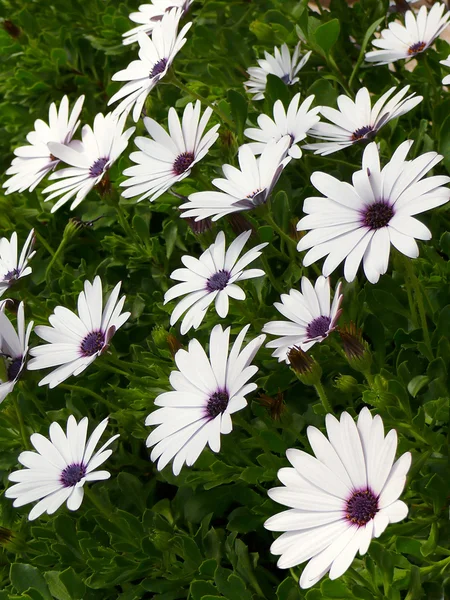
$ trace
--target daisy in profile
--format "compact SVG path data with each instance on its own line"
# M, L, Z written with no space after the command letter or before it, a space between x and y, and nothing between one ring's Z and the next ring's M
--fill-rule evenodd
M79 375L106 350L114 334L129 318L130 312L122 312L125 296L118 300L121 285L120 281L115 287L103 309L103 296L101 278L96 276L92 285L88 280L84 284L84 290L78 297L78 316L67 308L60 306L56 307L49 319L51 326L36 326L35 333L49 344L34 347L29 351L33 358L28 363L27 368L31 370L38 370L53 367L57 367L39 382L40 386L48 384L50 388L54 388L72 375Z
M52 154L48 146L48 142L55 142L65 145L69 144L80 123L78 119L84 102L84 96L79 97L69 115L69 102L67 96L64 96L57 110L55 103L51 104L49 111L49 124L39 119L34 122L35 130L27 134L28 145L20 147L13 151L16 156L6 174L12 176L2 185L6 189L5 194L27 190L33 191L43 178L52 171L59 164L59 160Z
M30 441L36 451L23 451L17 459L25 468L9 474L9 480L16 483L5 491L6 498L14 498L13 506L17 508L32 502L38 501L29 513L28 520L34 520L44 513L52 516L65 501L69 510L74 511L80 507L84 494L83 486L87 482L109 479L110 473L106 470L95 470L108 459L113 451L107 448L120 436L115 434L94 454L95 449L108 424L108 418L104 419L94 430L86 442L88 420L85 416L78 423L72 414L67 420L66 434L58 423L54 422L49 427L50 440L38 433L31 434Z
M264 53L265 58L257 60L259 67L250 67L247 71L250 77L248 81L244 84L248 93L253 94L253 100L260 100L264 98L264 94L267 82L267 75L272 74L278 77L287 85L293 85L299 81L297 74L303 67L306 63L311 55L311 51L307 52L302 58L300 55L300 44L297 45L292 56L287 45L283 44L281 48L274 47L274 55L269 54L266 50Z
M410 59L425 51L429 47L448 25L450 15L444 3L435 3L428 14L426 6L421 7L416 17L410 9L405 14L405 24L403 25L395 21L389 24L388 29L381 30L381 37L373 40L372 45L380 49L367 52L364 60L381 65L388 64L403 59Z
M448 176L434 176L423 180L424 175L438 164L444 158L435 152L428 152L410 161L405 160L413 141L409 140L399 146L388 164L381 170L377 145L374 141L366 147L363 157L363 169L353 174L353 186L322 172L314 172L311 178L312 183L326 198L312 197L305 200L303 210L307 215L300 220L297 226L298 231L311 230L298 242L297 251L309 250L302 261L307 266L327 255L322 268L323 275L328 276L345 259L344 272L346 280L352 282L362 261L366 278L372 283L376 283L381 275L387 272L391 244L400 252L411 258L416 258L420 253L415 239L428 240L432 237L430 230L413 216L444 204L450 199L450 189L445 186L450 180Z
M183 14L187 12L193 1L194 0L152 0L152 4L144 4L139 7L138 12L131 13L128 18L139 25L123 34L123 44L127 45L138 41L138 35L141 31L147 35L151 34L156 24L162 20L163 16L173 8L179 8Z
M405 97L409 89L409 84L392 96L396 88L392 87L371 106L371 99L367 88L362 88L357 92L354 103L347 95L340 95L337 100L339 110L324 106L320 108L321 114L328 119L330 123L319 122L309 130L308 135L324 140L323 142L308 144L302 148L314 150L314 154L327 155L359 142L366 141L373 139L381 127L390 121L403 115L411 110L422 101L423 97L412 93Z
M407 474L411 464L411 453L405 453L394 463L397 446L397 432L391 429L385 437L382 419L378 415L373 418L367 407L360 411L356 425L349 413L343 412L339 421L329 413L326 417L327 437L314 426L307 427L307 436L315 457L298 449L288 449L286 455L292 467L281 468L277 475L284 487L272 488L268 493L271 499L290 508L271 517L264 524L268 530L284 532L271 545L272 554L281 555L277 563L279 568L290 568L309 560L302 573L299 583L302 589L310 588L328 573L331 580L339 578L351 565L358 551L361 556L366 553L372 539L380 536L390 523L397 523L408 515L408 505L398 499L404 488Z
M71 210L77 207L87 195L103 178L112 165L127 147L129 138L133 134L135 126L123 131L126 118L126 114L118 120L110 113L105 116L99 112L94 119L93 130L89 125L85 125L82 130L82 141L69 147L58 143L48 143L52 154L70 166L57 171L49 178L60 180L43 190L43 194L49 194L44 201L48 201L60 197L51 210L52 214L70 200L74 198L70 207Z
M251 362L265 339L265 335L260 335L241 349L249 325L245 326L238 335L228 354L230 327L224 330L217 324L210 333L209 358L197 339L190 340L188 350L180 349L175 356L175 361L179 371L173 371L169 377L173 390L159 395L154 404L161 407L146 418L146 425L158 425L147 438L147 447L154 446L150 457L152 461L158 461L157 467L160 471L173 459L172 469L175 475L179 474L183 465L192 466L207 444L213 452L218 452L220 448L221 434L229 434L232 429L231 415L245 407L247 403L245 396L257 388L256 383L248 383L258 370Z
M322 342L336 328L337 322L342 311L341 306L343 296L340 292L341 286L340 282L335 291L333 302L330 307L330 283L328 278L321 276L317 279L314 287L307 277L302 277L301 284L301 292L292 288L288 294L281 294L281 303L274 303L275 308L289 321L271 321L264 326L262 331L272 335L283 336L267 343L266 347L275 349L272 355L282 361L289 363L288 355L291 348L297 346L306 351L318 342Z
M16 231L12 234L10 240L5 237L0 239L0 297L19 279L31 274L32 270L28 263L35 253L33 250L34 240L34 229L32 229L29 234L26 240L19 257L18 256L18 241Z
M184 211L182 217L194 217L196 221L209 217L214 221L231 213L249 210L266 203L284 168L292 158L286 155L290 145L290 136L285 136L277 142L273 140L268 143L258 159L247 144L239 148L238 157L240 170L226 163L222 168L225 178L212 180L212 184L222 191L209 191L195 192L188 197L188 202L180 205L180 209Z
M257 121L260 128L247 128L244 132L245 136L255 141L248 144L253 151L255 155L261 154L269 141L273 140L278 141L284 136L290 136L291 144L288 153L291 157L297 159L301 157L302 153L300 148L297 144L306 137L310 129L320 121L319 111L320 107L311 108L311 105L314 100L314 95L309 96L299 107L300 95L298 92L290 102L287 113L281 100L276 101L273 108L273 120L267 115L263 114L259 115Z
M208 107L201 117L201 104L198 100L194 106L191 102L186 105L181 123L174 107L170 108L168 116L169 133L153 119L144 117L144 124L152 139L145 137L135 137L135 142L140 151L131 153L130 159L137 164L126 169L123 174L130 177L120 185L127 188L122 194L126 198L140 196L138 202L148 198L152 202L177 183L190 175L192 167L203 158L217 139L220 124L215 125L204 134L205 129L212 114L212 109Z
M20 302L17 313L17 333L4 311L6 300L0 307L0 402L3 402L5 398L13 389L20 377L25 365L29 346L29 340L33 325L32 321L25 330L24 303Z
M450 67L450 54L447 58L447 59L440 61L440 65L441 64L447 67ZM443 85L449 85L450 83L450 75L446 75L442 81Z
M169 289L164 298L164 304L180 296L185 296L178 304L172 313L170 323L172 327L185 312L180 330L183 335L192 327L196 330L200 325L210 305L214 302L217 313L222 318L227 316L229 308L229 297L239 300L244 300L246 296L244 291L236 284L240 281L266 275L262 269L245 269L245 267L261 255L261 251L268 243L264 243L256 246L239 258L240 253L251 235L251 231L244 232L235 239L226 251L225 246L225 236L222 231L217 234L215 242L197 259L191 256L183 256L181 260L186 268L177 269L171 274L171 278L181 282Z
M178 34L178 27L182 12L178 7L166 13L155 25L152 32L151 39L142 31L137 34L137 40L139 44L139 59L130 63L127 68L112 76L112 81L126 81L125 85L109 100L108 105L121 101L113 113L116 115L127 113L133 108L133 118L135 122L139 120L145 101L149 93L166 74L170 67L176 55L186 42L185 35L193 23L186 24Z

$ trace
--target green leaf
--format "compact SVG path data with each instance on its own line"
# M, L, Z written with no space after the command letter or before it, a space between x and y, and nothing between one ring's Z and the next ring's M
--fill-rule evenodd
M192 581L190 588L190 592L192 596L192 600L201 600L207 595L213 595L218 591L212 583L205 581Z
M18 592L25 592L31 589L35 589L42 595L45 600L52 600L47 584L44 577L37 568L31 565L22 563L13 563L10 568L10 577L12 585Z
M415 398L422 388L424 388L430 381L429 377L422 375L418 375L412 379L408 384L408 392Z
M149 239L149 228L147 224L143 218L138 215L134 215L132 222L132 227L136 232L140 239L146 244Z
M245 126L247 118L248 108L248 102L246 98L240 93L234 90L228 90L228 102L229 100L232 116L232 117L236 125L236 134L241 144L243 141L243 133Z
M280 584L277 589L277 600L300 600L301 598L298 582L295 582L293 578L289 577Z
M338 19L333 19L319 26L315 31L314 35L315 41L319 47L323 50L326 55L329 54L332 47L338 39L340 31L340 25Z
M437 522L432 522L431 528L428 540L421 546L421 551L422 555L426 557L433 553L436 548L438 542L439 534L439 528Z

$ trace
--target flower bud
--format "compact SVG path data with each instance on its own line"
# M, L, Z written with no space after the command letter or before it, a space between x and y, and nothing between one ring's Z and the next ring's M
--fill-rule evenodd
M295 372L299 380L306 385L313 386L319 383L322 375L322 369L315 359L311 356L302 351L300 347L295 346L289 350L288 357L292 370Z
M339 375L334 382L335 387L341 391L345 393L351 393L357 391L358 387L358 383L356 379L349 375Z
M155 325L151 333L153 341L158 348L163 349L167 349L168 343L167 345L167 341L168 333L162 325Z
M355 370L363 373L369 371L372 361L372 355L368 344L362 337L362 330L356 327L355 323L352 322L339 329L339 333L347 360L350 366Z
M273 398L263 393L256 399L263 407L265 407L273 420L279 420L286 407L285 406L283 394L279 391L275 398Z

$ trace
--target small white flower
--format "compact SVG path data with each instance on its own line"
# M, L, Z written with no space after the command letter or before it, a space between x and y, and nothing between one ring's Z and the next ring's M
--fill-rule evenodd
M410 10L405 13L405 25L395 21L389 24L388 29L381 30L381 37L371 43L380 50L369 51L365 56L365 60L380 65L388 64L401 59L410 59L425 51L435 40L447 26L450 15L444 3L436 3L432 7L428 15L426 6L421 7L417 16Z
M272 140L278 141L285 135L290 136L290 147L288 153L291 157L297 159L301 157L302 153L300 148L297 144L306 137L310 129L320 121L319 111L321 107L309 108L314 100L314 95L309 96L299 107L300 97L300 93L297 93L290 103L287 112L286 111L281 100L276 101L273 108L273 121L268 115L262 114L257 118L259 128L247 128L243 133L249 138L256 141L248 144L256 156L262 153L267 143Z
M126 148L130 137L134 131L135 126L123 131L126 118L126 114L118 120L110 113L105 116L100 113L95 117L92 129L89 125L85 125L82 130L82 141L72 142L71 146L67 146L57 143L48 143L52 154L72 167L63 168L51 175L49 179L61 179L43 190L43 194L51 194L44 200L47 201L62 196L51 209L52 214L58 209L75 196L70 208L71 210L77 207L92 189L101 181L105 174Z
M441 64L447 67L450 67L450 54L447 58L447 59L440 61L440 65ZM446 75L442 81L443 85L449 85L450 83L450 75Z
M180 8L183 14L187 12L193 0L152 0L152 4L144 4L139 7L139 12L135 12L128 15L131 20L139 25L123 34L123 44L127 45L138 41L138 35L141 31L148 35L152 33L156 23L160 22L164 15L173 8Z
M33 322L30 322L25 330L24 303L20 302L17 313L17 333L4 311L6 300L0 305L0 404L10 392L11 392L20 377L25 365L28 351L30 335L33 327Z
M228 355L230 327L224 330L217 324L211 332L209 347L209 358L196 338L190 341L188 351L181 349L175 354L175 361L179 371L173 371L170 376L170 383L174 390L158 395L154 405L163 407L150 414L146 420L146 425L160 425L147 437L147 447L155 446L151 453L151 461L158 461L157 467L160 471L174 458L172 468L175 475L179 474L184 463L189 466L193 465L206 445L214 452L220 451L221 434L229 434L232 429L231 415L247 406L245 396L257 388L256 383L247 383L259 369L250 364L266 337L262 334L250 342L242 351L241 349L249 324L239 333Z
M13 506L17 508L34 501L39 500L29 513L28 520L33 520L45 513L52 515L66 500L68 510L75 511L80 507L84 494L83 486L86 482L104 480L110 478L110 473L104 470L96 471L97 468L109 458L113 451L106 448L120 436L115 434L95 453L93 452L108 424L108 418L104 419L94 430L86 443L88 424L87 416L78 423L72 414L67 421L66 435L58 423L54 422L49 427L50 440L38 433L31 434L30 440L36 451L23 451L17 459L25 468L9 474L9 480L17 483L6 490L5 497L14 498Z
M265 247L267 243L257 245L239 258L240 254L252 231L244 232L235 239L225 251L225 236L222 231L217 234L215 242L197 259L191 256L183 256L181 260L186 268L177 269L171 275L171 279L183 282L174 286L165 293L164 304L180 296L185 296L175 308L171 315L170 324L174 325L184 312L185 313L180 330L183 335L192 327L196 329L200 326L209 306L214 302L217 313L222 318L227 317L229 306L229 297L239 300L244 300L246 296L244 291L236 284L240 281L266 275L262 269L243 269L261 255L261 249Z
M147 199L153 201L160 196L176 183L190 175L192 167L202 159L217 139L220 124L214 125L204 136L203 134L213 110L208 106L200 120L201 102L197 101L195 106L191 103L187 104L181 122L174 108L170 108L168 116L169 133L153 119L146 117L143 122L152 139L145 137L136 137L134 141L140 151L131 154L130 159L137 164L126 169L122 174L130 176L120 185L129 188L121 194L127 198L139 196L138 202Z
M49 319L51 326L38 326L34 329L38 336L50 343L30 349L30 354L35 357L28 362L27 369L36 370L58 366L39 382L40 386L48 384L50 388L54 388L72 375L79 375L106 350L113 335L126 321L130 317L130 312L121 313L125 300L125 295L118 301L121 283L117 283L103 309L103 296L101 278L96 276L92 285L88 280L84 284L84 292L79 293L78 302L78 316L67 308L60 306L56 307Z
M337 322L342 311L340 307L344 296L340 293L341 286L340 282L335 291L333 302L330 308L330 280L321 275L317 280L314 287L307 277L302 277L301 284L302 293L295 289L291 289L289 294L281 294L281 303L273 304L277 309L289 321L271 321L264 326L262 332L283 337L268 342L265 347L277 349L271 355L278 358L279 362L284 361L289 364L288 354L291 348L298 346L305 352L317 342L322 342L336 327Z
M18 241L16 231L11 235L11 239L3 238L0 239L0 297L4 294L6 290L14 284L17 280L30 274L33 270L28 266L28 262L34 255L33 247L34 241L34 229L32 229L29 234L18 259Z
M308 215L299 220L297 230L311 230L298 242L297 251L309 250L302 263L307 266L327 255L322 271L325 276L329 276L345 258L344 274L347 281L352 282L362 261L367 279L372 283L376 283L381 275L387 272L391 244L408 257L415 258L420 254L415 239L428 240L432 237L430 229L412 216L447 203L450 197L450 189L444 186L450 181L448 176L435 176L422 180L425 174L437 165L444 158L435 152L428 152L410 161L405 160L413 141L409 140L399 146L388 164L381 170L378 149L375 141L366 147L363 157L363 169L353 174L353 186L322 172L314 172L311 178L313 184L326 198L311 197L305 200L303 210Z
M357 92L354 103L347 95L340 95L337 100L339 110L329 107L321 107L320 111L331 123L320 122L313 126L307 134L326 141L318 143L308 144L302 147L311 150L315 150L315 154L327 155L359 142L372 139L381 128L388 122L408 112L421 102L423 98L412 93L404 98L409 89L409 85L403 88L391 98L390 97L397 88L393 87L380 97L376 103L371 108L371 99L367 88L362 88Z
M179 206L184 212L181 217L195 217L196 221L209 217L214 221L228 214L241 211L250 210L266 203L284 168L292 160L286 154L290 144L290 136L286 136L277 142L272 141L267 144L260 157L256 158L248 144L241 146L238 155L240 170L228 164L223 165L222 169L226 179L215 179L211 183L222 191L204 191L191 194L187 202Z
M298 449L288 449L286 455L292 466L278 470L278 477L284 486L271 489L268 493L272 500L291 508L269 518L264 526L271 531L284 531L271 545L272 554L281 555L277 563L279 568L290 568L309 560L302 573L299 583L302 589L310 588L328 573L331 580L337 579L349 568L358 551L362 556L367 552L372 538L380 536L389 524L399 522L407 516L408 508L404 502L398 499L404 489L407 473L411 464L411 453L405 453L394 463L397 446L397 435L395 430L391 430L384 436L383 420L377 415L373 418L366 406L358 415L357 426L349 413L343 412L339 421L329 413L326 417L326 426L328 438L315 427L308 427L307 436L315 457Z
M176 55L186 42L185 35L193 23L186 24L178 34L177 32L180 19L183 13L180 9L172 9L162 17L160 21L156 23L153 29L151 39L142 31L137 34L139 45L139 59L130 63L127 68L113 75L112 80L117 81L126 81L125 85L109 100L108 106L117 101L122 100L113 113L119 115L125 112L127 114L133 108L133 121L138 121L148 94L166 74Z
M13 160L10 168L6 171L6 175L13 175L2 186L7 189L5 195L14 192L22 192L27 189L32 192L43 178L59 164L59 160L52 154L48 146L48 142L56 142L66 145L70 143L75 132L79 125L78 118L83 106L84 96L79 97L69 116L69 103L66 95L60 102L59 111L53 102L49 110L49 125L40 119L35 121L35 130L27 134L28 145L20 147L13 151L16 156Z
M266 50L264 53L265 59L257 59L259 67L250 67L247 71L251 78L244 84L249 94L254 94L253 100L260 100L264 98L264 94L266 87L268 74L272 74L278 77L287 85L293 85L299 81L299 77L296 76L306 63L311 55L311 51L307 52L302 58L300 55L300 44L296 45L292 58L287 44L282 44L281 49L274 47L274 55L269 54Z

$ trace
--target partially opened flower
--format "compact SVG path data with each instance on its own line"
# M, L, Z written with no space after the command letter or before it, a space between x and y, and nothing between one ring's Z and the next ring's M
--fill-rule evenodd
M51 104L49 111L49 124L39 119L35 121L35 130L27 134L28 145L20 147L13 151L16 156L13 160L10 168L6 171L6 175L12 175L3 185L6 190L5 195L14 192L21 192L27 189L32 192L43 178L59 164L58 158L54 156L48 146L48 142L56 142L67 146L71 141L73 136L80 123L78 119L84 102L84 95L78 98L70 114L68 98L64 96L57 110L55 103Z
M151 34L156 24L161 21L164 15L173 8L180 8L183 14L187 11L194 0L152 0L151 4L144 4L139 6L138 12L131 13L128 18L139 25L123 34L123 44L127 45L138 41L138 35L141 31L147 35Z
M392 87L371 106L371 99L367 88L362 88L357 92L354 103L347 95L340 95L337 100L339 110L329 107L321 106L320 113L332 123L319 122L309 130L308 135L324 140L323 142L307 144L303 148L316 151L314 154L327 155L359 142L371 140L384 125L393 119L397 118L408 112L421 102L423 98L412 93L405 97L409 89L409 84L392 96L396 88Z
M34 238L34 229L32 229L29 234L26 241L18 258L18 241L16 231L12 234L9 241L6 237L0 239L0 297L4 294L6 290L14 284L17 280L30 274L32 270L28 263L35 253L33 250Z
M435 176L422 180L425 174L437 165L444 158L435 152L428 152L410 161L405 160L413 141L406 141L397 148L389 163L381 171L378 148L374 142L366 147L363 157L363 169L353 174L353 186L322 172L314 172L311 178L312 183L326 198L312 197L305 199L303 210L307 215L300 220L297 226L298 231L310 230L297 244L298 251L309 250L302 261L306 267L327 255L322 268L323 275L329 276L344 259L344 273L346 280L352 282L362 261L366 278L372 283L376 283L381 275L387 272L391 244L407 257L416 258L420 253L415 239L430 240L432 235L429 229L413 216L444 204L450 199L450 190L445 186L450 180L448 176Z
M261 249L265 247L267 243L257 245L239 258L241 251L251 235L251 231L244 232L233 241L226 251L225 246L225 236L222 231L217 234L215 242L197 259L191 256L183 256L181 260L186 268L177 269L171 274L171 278L182 282L174 286L166 292L164 299L165 304L175 298L185 296L177 305L171 315L170 324L174 325L185 312L181 327L181 333L185 334L192 327L196 330L200 325L210 305L214 302L217 313L222 318L227 316L229 308L229 297L239 300L244 300L246 296L244 291L237 285L237 281L264 276L264 271L260 269L245 269L245 267L261 255Z
M315 457L301 450L288 449L286 455L292 466L278 470L278 477L284 486L269 490L269 497L290 509L269 518L264 524L268 530L285 532L272 543L271 552L279 556L278 568L290 568L309 560L303 571L299 583L303 590L312 586L328 573L331 580L337 579L349 568L358 551L362 556L366 553L373 537L379 537L390 523L395 523L407 517L408 507L404 502L398 499L403 490L411 461L411 455L408 451L394 463L397 446L397 433L391 429L385 437L382 419L378 415L373 418L369 410L363 407L358 417L356 425L349 413L343 412L339 421L329 413L326 417L326 426L328 438L315 427L308 427L307 436Z
M440 61L440 65L441 64L447 67L450 67L450 54L447 58L447 59ZM450 83L450 75L446 75L442 81L443 85L449 85Z
M196 338L191 340L187 351L182 349L175 354L175 361L179 371L173 371L169 377L173 390L159 395L154 404L161 407L146 418L146 425L158 425L147 438L147 447L154 446L150 457L152 461L158 461L157 467L160 471L173 459L172 469L175 475L179 474L183 465L192 466L207 444L214 453L220 450L221 434L229 434L232 429L231 415L247 406L246 395L257 388L256 383L247 383L259 369L250 364L265 339L264 335L259 336L250 342L242 350L242 346L249 324L242 329L229 352L230 327L224 330L217 324L211 332L209 347L209 358Z
M369 51L365 56L365 60L380 65L388 64L403 59L410 59L425 51L435 40L449 24L450 13L444 3L435 3L429 13L423 4L417 16L410 10L405 13L405 25L395 21L389 24L388 29L381 30L381 37L373 40L372 45L380 49Z
M29 361L27 367L31 370L37 370L52 367L57 367L39 382L40 386L48 384L50 388L54 388L72 375L79 375L106 350L113 335L129 318L130 312L122 312L125 296L118 300L121 284L120 282L114 287L103 309L103 296L101 278L96 276L92 285L88 280L84 284L84 291L79 294L78 301L78 316L67 308L60 306L56 307L49 319L51 326L38 326L34 329L38 336L50 343L30 349L30 353L34 358Z
M122 100L114 111L115 116L127 113L133 108L133 118L135 122L139 120L145 101L149 93L166 74L176 55L186 42L185 35L193 23L186 24L178 34L178 27L182 12L179 8L174 8L164 15L160 21L155 24L152 32L151 39L143 32L137 33L137 39L139 43L139 60L132 61L127 68L112 76L112 81L126 81L125 85L109 100L108 105Z
M240 147L238 155L240 169L227 164L223 165L222 169L226 179L216 179L211 182L221 191L209 191L195 192L188 197L188 202L180 205L180 209L184 211L182 217L194 217L197 221L211 216L214 222L224 216L236 212L250 210L266 203L284 168L292 158L286 156L290 143L290 139L287 135L280 140L269 142L259 158L255 157L254 153L247 144Z
M60 197L51 210L52 213L74 197L70 209L76 208L93 188L101 181L112 165L127 147L129 138L136 128L132 127L123 132L126 118L125 114L119 121L110 113L105 116L99 112L94 119L93 130L89 125L85 125L82 130L82 142L73 143L70 147L57 143L48 143L52 154L71 166L58 170L49 178L61 180L43 190L43 194L49 194L45 199L45 201Z
M257 121L260 128L247 128L243 133L249 138L255 141L248 144L255 154L261 154L269 141L273 140L277 141L287 134L290 137L291 143L288 153L292 158L300 158L302 153L299 146L296 144L305 138L311 128L319 122L320 118L319 113L321 107L310 108L314 99L314 95L309 96L299 107L300 97L299 93L291 100L287 112L281 100L276 101L273 108L273 120L267 115L263 114L259 115Z
M17 333L4 311L6 302L0 306L0 403L11 392L21 375L25 365L27 357L30 336L33 326L33 322L29 323L25 330L24 303L20 302L17 313Z
M306 63L311 55L311 51L307 52L304 56L300 56L300 44L297 45L292 56L287 45L283 44L281 48L274 47L274 55L269 54L266 50L264 53L265 58L257 60L259 67L250 67L247 71L250 77L245 84L248 93L254 94L253 100L260 100L264 98L264 94L267 82L267 75L270 74L277 76L287 85L293 85L299 81L297 74L303 67Z
M127 188L122 194L126 198L140 196L138 202L148 198L153 201L178 182L190 175L192 167L203 158L217 139L220 124L215 125L204 134L205 129L212 113L212 109L208 107L200 119L201 102L197 101L195 105L188 103L184 111L181 123L174 107L170 108L168 118L169 133L153 119L144 117L144 124L152 139L145 137L135 137L135 142L140 151L131 153L130 159L137 164L124 170L123 174L130 177L120 185Z
M266 347L275 349L272 356L277 357L280 362L284 360L289 363L289 352L294 346L298 346L305 352L317 342L322 342L336 327L337 322L342 311L340 306L344 297L340 294L341 284L339 283L335 291L333 302L330 307L330 281L321 275L317 280L314 287L307 277L302 277L301 284L301 292L292 288L288 294L281 294L281 303L273 304L277 309L289 321L272 321L264 325L262 332L281 337L267 343Z
M94 430L86 442L88 420L86 416L78 422L72 415L68 417L66 434L58 423L54 422L49 427L50 440L38 433L32 434L30 440L36 451L23 451L17 459L25 468L9 474L9 480L16 483L5 491L6 498L14 498L13 506L17 508L32 502L39 500L29 513L28 520L33 520L45 513L52 515L66 501L68 510L75 511L80 507L84 494L83 486L87 482L109 479L110 475L109 471L95 470L109 458L113 451L107 447L120 436L115 434L94 454L95 449L108 424L108 418L104 419Z

